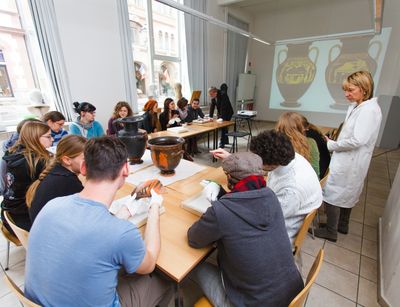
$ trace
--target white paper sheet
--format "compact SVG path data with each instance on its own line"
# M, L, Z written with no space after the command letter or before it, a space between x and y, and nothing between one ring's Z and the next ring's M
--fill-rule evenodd
M143 169L135 173L129 175L126 181L134 185L137 185L142 182L151 179L159 179L164 186L166 186L180 180L185 179L205 169L205 167L195 163L182 159L175 170L175 174L172 176L161 176L159 168L153 165L149 167Z
M127 220L132 223L138 227L138 228L145 224L146 224L148 216L148 209L150 198L143 198L136 201L135 201L134 205L138 205L137 212L139 212ZM130 201L131 196L129 195L127 196L119 199L112 202L109 211L114 214L123 206L124 206L126 202ZM160 215L164 213L166 209L162 206L160 209Z
M139 164L135 164L133 165L129 164L129 172L132 173L136 172L153 164L151 157L151 151L146 149L144 154L141 159L143 160L143 163Z
M182 202L182 208L183 208L199 216L202 216L211 205L211 204L207 198L205 193L203 191L198 194L194 196L183 201Z

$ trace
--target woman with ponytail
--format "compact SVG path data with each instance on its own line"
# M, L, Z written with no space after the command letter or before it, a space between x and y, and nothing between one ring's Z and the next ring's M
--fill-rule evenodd
M79 115L75 121L71 123L69 129L70 133L76 135L80 135L88 139L96 137L104 136L104 131L100 123L95 120L96 112L96 107L88 102L74 102L73 104L75 112Z
M56 155L52 161L40 175L38 179L30 187L26 195L26 202L29 209L30 218L33 223L38 214L47 202L55 198L74 194L80 192L83 188L83 186L77 175L80 175L80 166L83 159L83 152L86 141L85 137L74 135L67 135L58 143Z
M23 126L18 140L15 145L8 150L3 158L6 163L6 175L4 197L1 206L1 217L4 225L12 234L13 232L4 217L4 211L7 211L15 224L19 227L29 231L31 226L28 210L26 203L26 193L30 185L38 178L40 174L45 168L50 158L49 152L45 149L52 145L52 139L50 127L46 124L41 122L26 122Z

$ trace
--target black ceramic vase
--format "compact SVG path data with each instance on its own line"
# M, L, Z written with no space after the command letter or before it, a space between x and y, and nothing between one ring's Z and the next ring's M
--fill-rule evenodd
M118 132L117 137L126 145L128 152L129 156L129 160L131 164L139 164L143 162L141 159L145 151L146 147L146 143L148 138L147 134L144 130L139 131L138 126L139 122L143 121L143 116L137 116L133 117L128 117L116 119L113 124L123 124L123 129Z

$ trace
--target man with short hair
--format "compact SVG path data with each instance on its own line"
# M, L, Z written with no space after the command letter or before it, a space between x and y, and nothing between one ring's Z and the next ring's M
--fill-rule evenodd
M260 157L254 154L246 152L229 155L223 160L222 167L227 176L230 192L224 194L221 187L214 182L210 182L205 188L206 195L210 199L215 199L200 220L193 224L188 231L189 245L196 248L202 248L216 241L218 246L218 267L209 263L203 263L192 273L191 278L197 283L214 306L288 306L291 301L303 288L303 281L294 263L291 247L286 230L281 207L274 193L267 187L263 176L262 161Z
M159 216L159 206L162 202L162 197L154 193L150 202L144 242L136 226L125 220L130 217L129 210L124 206L117 214L118 218L110 214L109 209L117 191L124 183L129 173L127 162L128 153L125 146L119 139L107 137L90 139L85 146L84 155L85 160L81 166L81 172L87 179L84 188L80 193L51 200L39 214L30 232L29 247L26 262L25 295L36 303L47 306L167 306L172 294L172 287L166 282L150 272L154 270L160 249ZM127 273L119 272L122 267Z

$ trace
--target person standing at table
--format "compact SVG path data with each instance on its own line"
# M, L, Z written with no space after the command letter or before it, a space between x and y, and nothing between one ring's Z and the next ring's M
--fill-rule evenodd
M218 119L221 119L225 121L230 121L233 115L233 111L231 103L227 93L228 86L225 83L221 85L220 91L216 87L211 87L208 92L211 99L210 112L209 114L210 118L213 118L215 108L217 108L217 115ZM227 135L228 129L227 127L224 127L220 129L221 131L221 137L219 147L224 148L226 144L229 144L229 139Z
M373 89L374 85L372 77L370 73L366 71L358 71L347 77L342 86L347 99L351 104L348 109L346 117L340 134L336 142L327 138L327 145L329 150L333 152L330 164L330 172L328 176L327 182L323 190L323 195L327 218L327 222L326 227L315 230L315 236L336 242L337 238L337 232L348 234L349 221L352 208L356 205L362 192L365 178L367 174L372 155L374 150L378 135L382 118L382 114L376 98L373 97Z
M64 136L68 135L67 131L63 129L63 127L65 123L65 118L63 114L57 111L52 111L45 114L42 119L50 128L51 130L51 135L53 139L53 141L52 146L56 146Z
M108 126L107 135L116 135L119 131L123 129L123 124L121 123L114 123L115 120L121 118L129 117L133 116L133 112L130 106L127 102L123 101L119 101L114 108L114 110L113 114L109 120L108 122Z
M273 191L266 187L262 162L262 158L252 153L244 152L230 155L222 161L222 168L227 176L229 192L212 201L211 206L199 220L191 226L188 232L189 245L196 248L201 248L216 242L218 247L218 267L207 262L202 264L191 274L191 278L198 284L214 306L288 306L291 301L303 288L303 282L300 274L294 262L291 246L286 230L281 207L277 198ZM210 182L205 188L205 192L209 200L214 199L215 187L222 190L215 182Z
M86 144L84 151L84 161L81 165L81 172L87 179L83 190L78 194L56 198L47 203L35 220L29 236L29 251L27 255L25 277L25 296L36 303L45 306L167 306L173 294L172 286L153 273L160 250L160 238L159 207L163 201L162 197L153 191L143 240L140 232L135 225L126 220L131 216L127 207L123 206L115 216L110 213L109 209L118 189L122 187L129 172L127 161L128 155L126 147L119 139L110 137L91 138Z
M73 122L70 125L69 129L71 134L80 135L88 139L96 137L103 136L104 135L104 131L101 125L98 121L95 121L96 110L95 106L87 102L73 102L75 112L79 114L78 118Z

